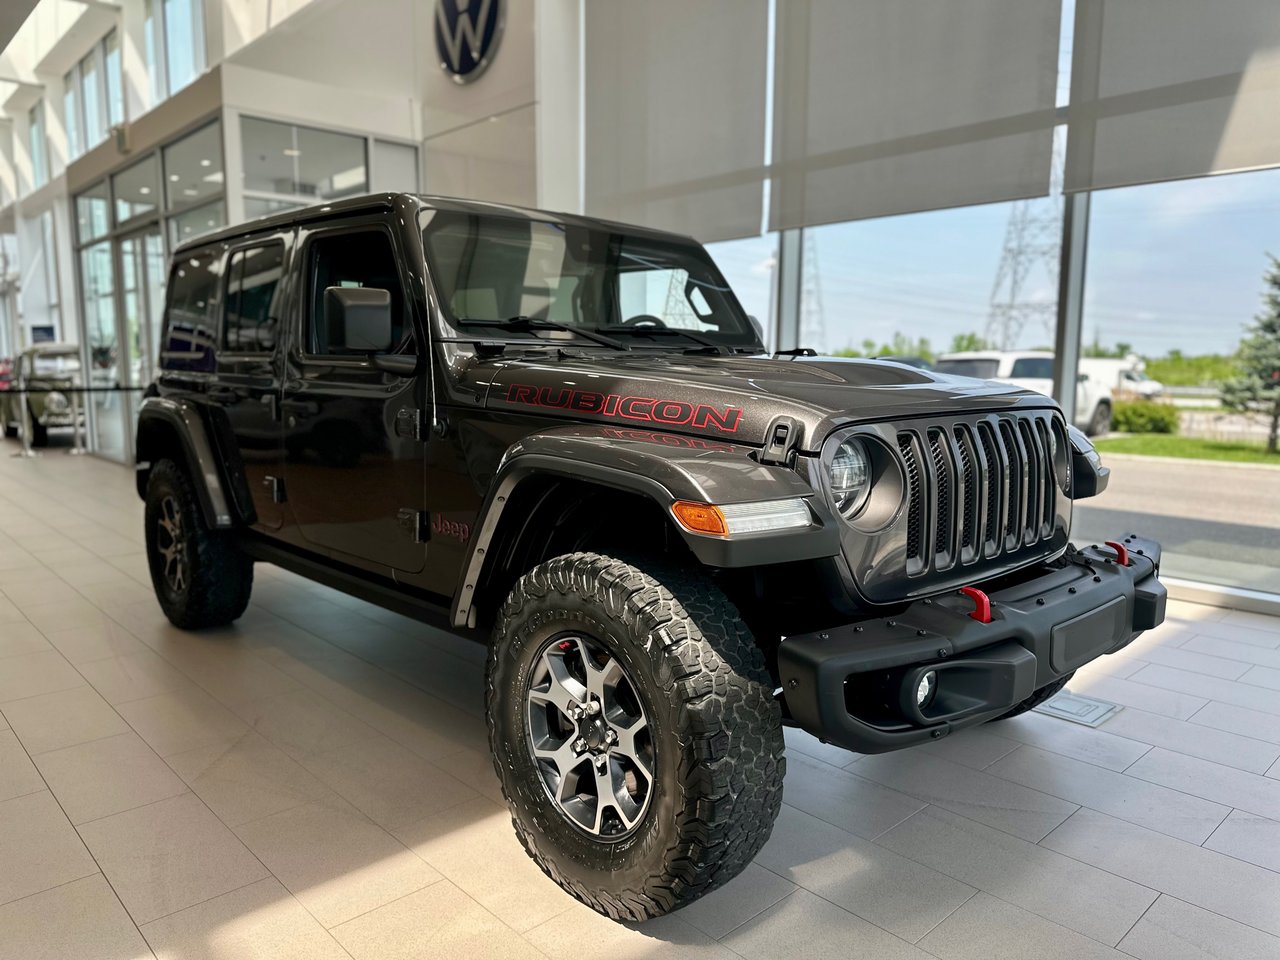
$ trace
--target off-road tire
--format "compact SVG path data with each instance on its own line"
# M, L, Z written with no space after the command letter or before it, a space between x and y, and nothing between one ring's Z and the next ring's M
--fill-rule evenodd
M1039 689L1005 713L988 722L995 722L1018 716L1033 709L1051 698L1061 691L1070 681L1074 675L1074 671Z
M165 459L156 462L150 470L145 499L145 530L149 569L157 598L166 616L177 627L193 630L221 626L231 623L243 614L249 601L253 583L253 561L239 549L228 531L210 530L205 523L192 483L185 470L173 461ZM169 496L175 500L185 534L186 588L175 591L166 580L164 560L159 550L157 533L163 502Z
M31 442L32 448L44 448L48 446L49 440L48 427L36 421L34 410L31 414L32 435Z
M743 870L768 839L781 804L785 765L781 715L763 657L736 608L703 573L656 561L639 566L597 553L574 553L549 560L520 578L500 611L487 664L486 694L490 741L496 769L521 845L548 876L580 901L614 920L642 920L666 914L719 887ZM529 747L526 697L534 664L553 638L572 634L592 636L626 669L649 718L654 748L654 786L646 813L629 835L612 843L578 830L552 801Z

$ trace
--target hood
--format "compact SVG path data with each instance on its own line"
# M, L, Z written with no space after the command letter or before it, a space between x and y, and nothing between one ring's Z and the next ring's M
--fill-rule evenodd
M628 353L499 358L481 363L495 367L485 400L487 408L693 435L744 444L763 445L770 422L779 415L794 417L804 426L801 450L815 452L832 429L851 424L971 411L981 412L1053 405L1046 397L1006 384L936 373L888 361L821 357L781 358L659 354L637 351Z

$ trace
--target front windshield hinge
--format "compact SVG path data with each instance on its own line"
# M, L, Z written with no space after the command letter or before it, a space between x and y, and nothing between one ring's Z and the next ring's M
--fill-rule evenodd
M776 416L767 429L765 446L759 458L761 464L791 466L794 462L797 448L803 436L803 426L794 418L786 416Z

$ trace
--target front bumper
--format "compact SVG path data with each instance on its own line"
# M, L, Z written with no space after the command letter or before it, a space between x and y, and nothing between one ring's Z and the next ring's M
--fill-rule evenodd
M894 618L869 620L784 639L778 650L778 670L785 707L793 723L824 740L861 753L881 753L939 738L957 730L997 717L1041 688L1102 655L1115 652L1165 619L1166 591L1158 579L1160 545L1132 534L1123 539L1130 564L1120 565L1112 548L1095 546L1073 553L1066 565L1043 565L1039 577L989 591L992 621L985 623L971 617L975 602L959 593L917 601ZM914 694L924 673L937 671L936 694L922 709Z

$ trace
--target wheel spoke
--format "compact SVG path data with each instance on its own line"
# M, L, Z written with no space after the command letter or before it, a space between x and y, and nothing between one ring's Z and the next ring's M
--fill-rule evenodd
M609 658L603 666L599 666L592 657L584 657L587 677L587 690L591 697L600 702L602 709L607 713L614 703L614 693L619 682L626 679L622 669L614 657Z
M631 797L626 788L620 767L610 762L595 768L595 778L597 794L597 804L593 829L598 835L603 829L605 812L611 809L616 813L625 830L630 830L638 820L642 809Z
M576 753L573 749L573 744L575 737L571 735L561 743L556 744L548 741L534 745L533 750L534 756L541 760L548 761L554 765L557 771L563 778L574 768L587 759L584 755Z
M537 686L530 689L530 698L538 702L551 704L567 718L572 718L571 707L575 707L585 699L588 690L570 673L562 653L549 651L542 656L546 670L546 678Z
M653 773L648 760L639 749L636 742L637 736L648 728L647 719L642 717L629 727L613 727L618 737L618 741L612 752L631 761L642 775L652 783Z

